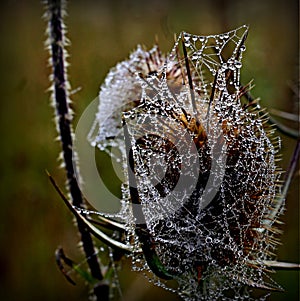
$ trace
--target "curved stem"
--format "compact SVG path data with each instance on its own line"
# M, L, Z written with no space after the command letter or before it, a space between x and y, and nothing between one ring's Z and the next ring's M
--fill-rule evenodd
M82 222L89 231L91 233L100 240L109 246L115 249L118 249L126 253L130 253L134 252L134 251L133 247L124 244L120 242L113 239L99 229L93 225L93 221L89 221L89 219L82 214L80 213L80 209L78 209L71 204L60 189L51 175L47 172L49 178L52 184L68 208L74 215L78 221ZM141 250L137 250L136 252L141 252ZM105 221L108 222L112 222L109 220Z

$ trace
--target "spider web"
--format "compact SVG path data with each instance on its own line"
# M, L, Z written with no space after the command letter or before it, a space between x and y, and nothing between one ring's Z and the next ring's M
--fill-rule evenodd
M136 233L141 217L131 211L131 199L129 191L127 157L123 138L111 140L107 138L117 136L122 128L121 113L128 130L134 163L134 174L143 215L155 252L164 268L177 281L177 287L170 286L169 282L161 280L149 267L149 261L153 260L144 254L132 254L133 270L144 272L154 284L175 292L185 300L252 300L251 293L247 287L256 287L270 290L279 288L265 273L264 261L273 259L272 253L276 246L276 232L273 225L279 214L271 209L277 207L278 197L278 169L275 163L277 148L272 141L272 131L259 116L259 112L242 104L241 100L244 90L240 84L241 59L245 48L244 43L248 30L247 25L220 35L196 36L182 31L169 55L165 58L159 54L158 48L154 47L149 53L139 48L131 55L129 60L119 64L110 73L101 89L99 111L95 123L101 128L92 142L103 150L114 143L122 149L126 178L123 188L123 203L128 214L122 217L128 228L127 242L134 245L137 251L143 243Z

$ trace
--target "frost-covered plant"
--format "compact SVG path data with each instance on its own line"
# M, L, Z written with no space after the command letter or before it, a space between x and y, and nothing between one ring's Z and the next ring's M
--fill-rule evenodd
M101 87L98 112L89 137L91 144L107 152L112 146L119 149L125 179L122 185L122 208L116 215L81 209L82 202L76 203L72 194L72 184L69 179L73 207L56 186L64 200L77 219L79 227L84 225L84 234L93 234L111 248L119 250L131 258L134 270L142 272L154 283L174 292L186 300L251 300L249 286L270 291L282 289L268 277L268 270L271 266L282 265L289 268L298 266L274 262L279 230L276 225L283 211L287 184L282 186L280 180L281 169L276 164L279 151L279 141L267 115L250 95L251 84L243 86L240 81L240 73L248 26L244 26L219 35L200 36L182 32L169 54L163 55L156 44L149 52L140 46L131 54L129 59L120 63L110 71ZM113 238L108 236L100 227L114 229ZM95 277L91 264L92 276L100 281L109 277L109 273ZM57 104L59 125L68 114L62 115ZM58 261L68 263L64 255L60 254ZM114 252L111 251L112 266L115 267ZM290 173L292 174L296 164L292 162ZM300 155L297 147L294 158ZM62 122L70 124L70 118ZM94 255L85 253L88 259ZM75 171L70 177L75 180ZM54 75L56 63L53 59Z

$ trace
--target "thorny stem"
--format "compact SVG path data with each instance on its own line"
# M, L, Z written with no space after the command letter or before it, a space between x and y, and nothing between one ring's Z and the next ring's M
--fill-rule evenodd
M54 0L48 0L46 3L46 11L48 18L49 27L48 29L50 50L53 75L53 80L54 98L57 120L57 124L61 142L66 173L67 173L67 184L71 197L73 205L77 207L82 207L84 203L82 194L79 187L76 177L77 170L73 163L73 156L74 154L73 147L71 121L71 113L68 101L68 94L66 70L65 51L64 47L66 39L64 35L64 28L62 12L66 1ZM79 232L80 232L82 245L92 276L100 281L104 279L101 272L100 267L94 248L92 238L85 224L80 219L76 218ZM108 288L103 285L98 285L93 288L97 300L108 300ZM107 296L103 295L105 291Z

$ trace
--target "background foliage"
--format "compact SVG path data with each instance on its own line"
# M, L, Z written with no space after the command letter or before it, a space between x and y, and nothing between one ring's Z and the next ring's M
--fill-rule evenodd
M0 33L1 38L0 57L0 89L1 93L0 108L0 135L1 139L0 174L1 207L0 214L0 300L87 300L87 289L79 278L77 286L73 287L62 278L54 263L54 249L62 244L68 254L79 261L83 258L77 247L78 237L70 214L52 188L45 173L46 168L55 176L60 184L64 183L64 174L57 166L59 144L54 142L56 134L52 121L53 111L49 106L49 95L45 92L49 85L47 64L48 54L43 45L46 23L42 20L43 6L37 1L7 1L1 4ZM173 33L178 33L182 30L197 34L219 33L246 23L250 25L250 29L241 80L245 83L254 77L256 85L252 93L261 97L263 106L297 113L298 103L289 86L296 87L298 66L298 1L259 1L192 0L178 1L89 1L69 2L67 23L71 42L69 76L73 88L82 87L81 91L73 95L74 107L76 113L75 122L88 104L95 98L106 74L111 67L128 56L138 43L151 47L157 34L163 52L169 51L173 43ZM278 252L278 259L299 262L299 172L287 199L287 211L284 219L282 242ZM129 272L130 266L126 264L121 276L124 300L175 300L174 296L152 286L141 276ZM296 300L299 292L299 273L282 271L273 276L285 288L287 292L273 294L270 300ZM296 142L283 136L283 158L281 165L285 168ZM106 175L108 179L113 176L110 172Z

